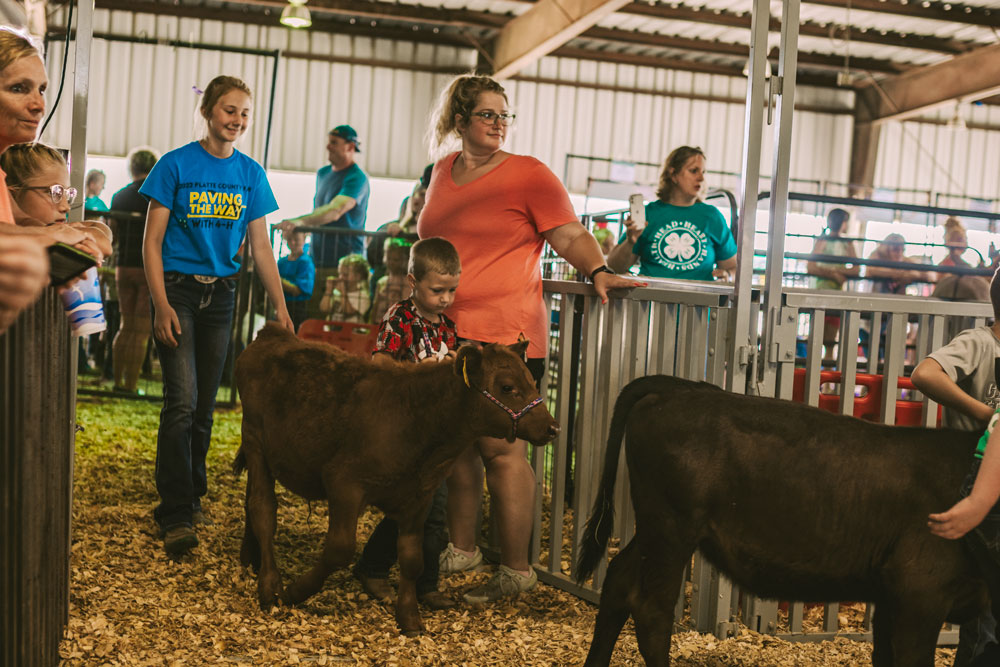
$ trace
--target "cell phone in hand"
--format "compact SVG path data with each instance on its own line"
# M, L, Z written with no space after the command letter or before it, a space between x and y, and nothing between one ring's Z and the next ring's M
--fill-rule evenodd
M50 281L53 286L62 285L97 264L96 258L72 246L62 243L54 243L48 247L48 252L50 264Z
M644 203L644 197L642 193L636 193L629 196L629 209L633 227L641 231L645 228L646 224L645 208Z

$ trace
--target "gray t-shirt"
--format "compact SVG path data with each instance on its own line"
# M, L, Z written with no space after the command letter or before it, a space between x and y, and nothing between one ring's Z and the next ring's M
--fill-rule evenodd
M939 363L950 378L957 383L960 388L972 397L983 402L995 411L1000 404L1000 393L997 386L997 366L1000 361L1000 342L990 327L984 326L961 332L945 346L928 355ZM973 419L957 411L944 407L943 426L969 431L981 431L983 427Z

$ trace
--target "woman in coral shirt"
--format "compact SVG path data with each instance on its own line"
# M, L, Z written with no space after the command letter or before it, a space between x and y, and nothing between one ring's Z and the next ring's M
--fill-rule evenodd
M590 277L603 302L609 289L644 285L637 281L616 275L607 267L600 245L577 219L564 186L545 165L531 156L515 155L502 150L513 118L503 86L487 76L460 76L446 90L434 118L434 133L438 146L457 136L462 147L436 163L416 231L423 238L438 236L446 238L457 248L462 264L461 280L449 315L456 323L460 337L469 341L513 343L523 336L530 340L528 365L537 382L543 376L548 317L542 294L540 259L545 241L581 273ZM535 483L533 472L525 456L526 442L484 438L459 459L449 480L449 527L452 541L440 559L443 573L473 568L483 559L475 543L476 523L483 480L483 464L499 529L502 565L489 582L465 595L467 602L484 602L513 595L533 587L538 580L528 561Z

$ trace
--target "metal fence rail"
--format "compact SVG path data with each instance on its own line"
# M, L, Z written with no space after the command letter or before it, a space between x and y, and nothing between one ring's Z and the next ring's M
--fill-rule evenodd
M531 559L542 580L591 601L597 601L607 563L600 565L591 584L579 586L572 577L584 523L593 501L603 462L604 444L616 395L631 380L649 374L666 373L723 386L731 287L672 280L650 280L651 287L635 289L623 299L613 299L603 307L590 286L578 282L544 281L553 321L547 391L554 417L565 426L558 439L547 447L533 450L532 460L537 482L534 535L531 546ZM630 540L634 527L627 478L623 465L616 491L620 512L613 537L623 544ZM718 605L719 595L710 595L712 573L698 559L694 574L704 582L701 614L728 621L730 614L728 603Z
M59 662L58 647L68 616L70 535L75 409L75 346L61 302L54 290L48 289L36 305L22 314L14 325L0 336L0 524L0 664L22 667L49 667Z

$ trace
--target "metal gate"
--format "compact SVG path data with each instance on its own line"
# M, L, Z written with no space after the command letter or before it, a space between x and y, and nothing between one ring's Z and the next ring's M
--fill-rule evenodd
M58 663L58 644L68 618L70 534L74 441L76 370L76 348L61 301L53 289L47 289L38 304L21 314L17 322L0 337L0 507L0 664L24 667L49 667Z

